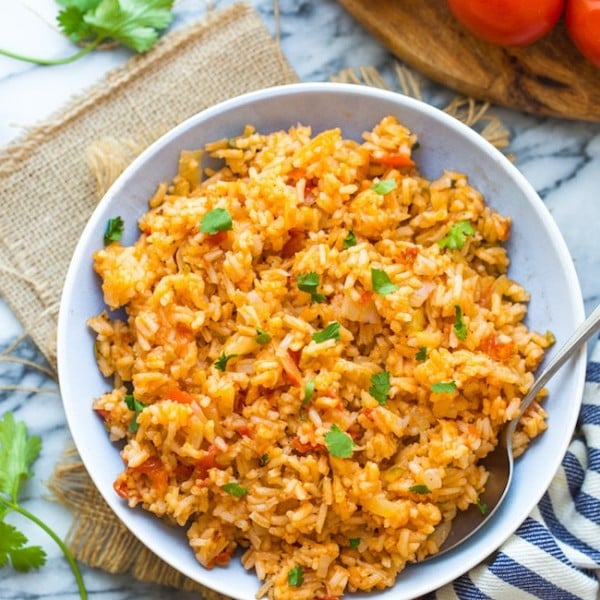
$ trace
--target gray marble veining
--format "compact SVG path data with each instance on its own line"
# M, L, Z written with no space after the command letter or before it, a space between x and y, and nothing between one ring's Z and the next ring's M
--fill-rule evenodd
M600 192L600 125L531 116L499 108L498 113L511 133L512 143L509 149L516 157L516 165L541 195L567 241L582 287L588 314L600 298ZM283 52L303 81L324 81L343 69L371 65L377 67L391 85L395 82L395 59L333 0L279 0L279 33ZM0 146L6 145L27 127L47 117L60 108L72 95L80 92L131 55L124 50L91 54L78 63L64 67L37 67L0 57ZM47 392L33 396L33 392L6 390L0 392L0 413L10 410L27 423L31 432L43 436L43 452L36 465L36 475L25 488L26 506L52 523L61 536L67 533L71 517L66 509L46 499L48 492L44 482L49 476L69 439L56 382L34 369L13 363L0 361L0 385L48 388ZM56 11L54 0L38 0L34 17L24 1L3 4L0 20L0 38L4 46L14 43L17 50L56 56L68 53L71 45L47 25ZM0 572L0 600L78 599L74 581L67 566L55 546L36 531L27 528L32 538L43 544L49 555L48 565L39 573L17 574L7 568ZM90 597L111 600L197 598L196 594L186 594L135 581L124 575L111 575L85 567L83 571ZM20 334L20 325L8 307L0 299L0 351L6 349ZM183 0L177 4L175 28L204 15L207 3ZM440 86L424 80L423 89L426 99L438 106L444 106L455 94ZM272 0L252 0L272 35L276 33L274 4ZM15 354L42 364L43 359L31 343L23 341ZM37 28L34 35L26 36L30 44L26 48L18 29L23 26ZM232 4L232 0L218 0L212 3L217 8Z

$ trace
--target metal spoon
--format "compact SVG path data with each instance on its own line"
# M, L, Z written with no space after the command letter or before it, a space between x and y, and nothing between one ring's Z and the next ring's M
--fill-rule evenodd
M579 326L571 337L553 357L522 400L520 414L508 424L500 435L497 447L480 462L489 473L485 491L480 498L480 502L486 505L487 509L483 515L478 507L473 505L465 511L459 511L452 522L450 533L440 548L439 552L427 558L435 558L461 544L482 527L494 514L505 498L510 486L513 474L514 464L512 445L512 438L520 418L549 380L564 364L596 332L600 330L600 306L598 306L584 322Z

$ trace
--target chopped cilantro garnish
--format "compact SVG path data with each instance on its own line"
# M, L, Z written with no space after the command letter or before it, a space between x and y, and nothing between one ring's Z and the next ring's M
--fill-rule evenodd
M457 385L453 380L448 382L438 382L431 385L431 391L435 393L451 393L457 390Z
M315 382L314 378L307 381L304 386L304 396L302 406L308 405L311 401L314 393L315 387Z
M223 372L226 370L227 364L229 360L238 356L238 354L233 354L227 355L223 352L214 363L215 368Z
M289 586L297 587L301 586L304 580L303 572L303 568L300 566L296 566L289 570L287 575L288 581Z
M556 343L556 338L553 332L549 330L547 330L545 336L547 341L549 345L552 345Z
M139 427L138 420L138 416L146 406L138 400L131 394L124 395L124 401L126 405L129 410L134 411L134 416L129 426L129 431L133 433L137 431Z
M263 467L268 463L269 459L269 455L267 453L263 453L265 454L262 454L259 460L259 463L261 467Z
M372 385L369 390L369 392L377 401L381 405L385 405L386 403L390 388L390 374L386 370L378 373L373 374L370 379Z
M418 150L420 147L420 142L416 141L417 142L414 142L411 148L412 151Z
M352 454L353 448L355 444L351 437L346 433L341 430L338 426L334 424L325 436L325 443L330 454L335 457L342 458L349 458Z
M221 486L224 491L229 494L237 498L241 498L248 494L248 489L244 486L243 486L236 482L230 482Z
M312 335L312 339L317 343L321 343L330 339L339 340L340 336L340 325L336 320L328 325L323 330L316 332Z
M441 248L447 248L451 250L462 249L466 241L467 236L471 236L475 234L475 229L470 221L464 220L454 224L442 239L440 239L438 243Z
M255 341L260 345L264 345L268 344L271 340L271 338L270 334L266 331L259 328L257 328L256 331Z
M120 216L116 216L111 218L108 220L104 235L104 244L108 245L113 242L121 240L124 230L124 221Z
M216 208L206 213L201 220L200 225L200 231L204 233L215 234L219 232L231 230L233 226L231 214L226 209L220 208Z
M320 283L320 278L318 274L314 272L310 272L310 273L298 275L297 280L297 287L302 291L310 294L312 302L321 303L326 300L326 296L316 291Z
M427 494L431 493L431 490L426 485L422 484L416 484L409 487L409 491L420 494Z
M371 268L371 282L373 291L383 296L398 290L400 287L392 283L388 275L384 270Z
M357 549L360 544L360 538L350 538L349 541L349 547L352 549Z
M387 194L393 190L397 188L397 184L396 180L392 179L384 179L372 184L371 189L378 194L383 195Z
M455 320L453 328L457 338L461 340L465 340L467 336L468 332L467 328L463 320L462 310L459 305L455 305Z
M347 249L357 244L357 242L355 234L353 230L350 230L347 236L344 238L343 243L343 249Z
M427 348L425 347L420 347L415 356L416 360L421 362L427 360Z
M486 503L482 502L480 498L478 496L476 503L477 507L482 515L486 514L488 510L488 506Z

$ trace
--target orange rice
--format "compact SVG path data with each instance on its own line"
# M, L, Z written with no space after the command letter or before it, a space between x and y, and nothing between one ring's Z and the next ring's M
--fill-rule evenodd
M523 287L507 277L510 220L492 210L463 174L447 171L433 182L421 177L411 157L417 138L392 116L383 119L357 143L335 128L315 135L304 125L265 135L248 126L240 137L212 142L200 151L182 153L179 172L171 184L161 184L139 222L140 236L131 247L113 241L93 256L109 309L125 308L125 320L103 313L88 321L97 336L96 354L100 371L113 381L113 389L94 401L112 440L121 440L125 468L114 484L121 497L187 530L190 545L200 563L210 569L228 564L239 547L242 563L263 581L257 597L303 600L340 598L346 591L383 589L392 585L405 564L437 552L454 514L478 502L488 475L478 463L495 445L504 423L515 417L550 338L530 331L523 322L529 297ZM545 428L545 413L537 402L522 419L517 438L520 450ZM221 162L219 169L200 168L207 155Z

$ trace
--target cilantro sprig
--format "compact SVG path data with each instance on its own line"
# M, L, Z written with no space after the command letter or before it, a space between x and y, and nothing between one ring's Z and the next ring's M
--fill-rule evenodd
M80 596L84 600L88 597L81 573L70 550L60 538L46 523L19 504L19 495L22 487L33 474L31 468L41 452L42 443L40 436L30 436L24 422L16 422L12 413L6 412L0 422L0 568L10 564L15 570L24 572L42 567L46 561L46 552L39 545L29 545L27 536L15 526L6 522L4 518L10 512L17 513L34 523L50 536L60 548L68 562L75 577Z
M449 381L447 382L437 382L432 384L430 389L434 393L451 393L456 392L457 386L455 381Z
M108 219L104 235L104 244L107 245L115 241L120 241L122 237L124 230L124 221L120 216L116 216Z
M356 245L357 241L356 236L353 230L350 230L347 236L344 238L343 243L343 249L345 250Z
M146 405L141 402L135 398L132 394L125 394L124 401L128 409L134 412L134 416L130 423L129 428L130 432L134 433L138 431L139 427L138 419L139 415L146 406Z
M340 338L340 323L336 321L333 321L323 329L312 334L312 339L317 343L321 343L326 341L330 339L339 340Z
M385 296L399 289L399 286L393 283L387 273L381 269L371 268L371 282L373 291L383 296Z
M200 224L200 232L212 235L220 232L232 230L233 226L232 218L230 214L226 209L220 208L216 208L209 211L202 217Z
M463 320L463 315L461 307L459 305L455 305L455 321L453 327L456 337L461 340L466 340L468 333L467 327Z
M369 392L377 401L382 406L386 404L388 395L390 390L390 373L386 371L383 371L378 373L373 374L370 379L372 385L369 389Z
M60 30L74 42L83 46L79 51L64 58L50 59L26 56L6 49L0 49L0 54L22 61L45 65L56 65L74 62L94 50L104 41L115 41L139 53L149 50L157 42L160 32L169 26L173 18L172 8L175 0L56 0L62 8L57 16L57 23Z
M397 188L397 182L393 179L383 179L371 185L371 189L380 195L385 195Z
M320 283L320 276L315 272L312 272L298 275L296 281L298 289L311 295L311 302L318 303L322 303L326 301L326 296L316 291Z
M453 225L443 238L439 240L438 245L442 248L446 248L450 250L458 250L462 249L468 236L473 236L475 233L475 229L471 222L467 220L457 222Z
M303 569L301 566L295 566L289 570L287 575L288 581L288 585L293 587L297 587L301 586L304 580Z
M342 458L349 458L352 454L355 444L351 437L340 429L337 425L333 424L325 436L325 443L330 454L335 457Z
M222 485L221 487L225 492L234 497L240 499L248 494L248 489L244 486L243 486L236 482L230 482Z
M214 365L217 370L224 372L226 371L228 361L238 356L238 354L228 354L222 353L215 362Z

